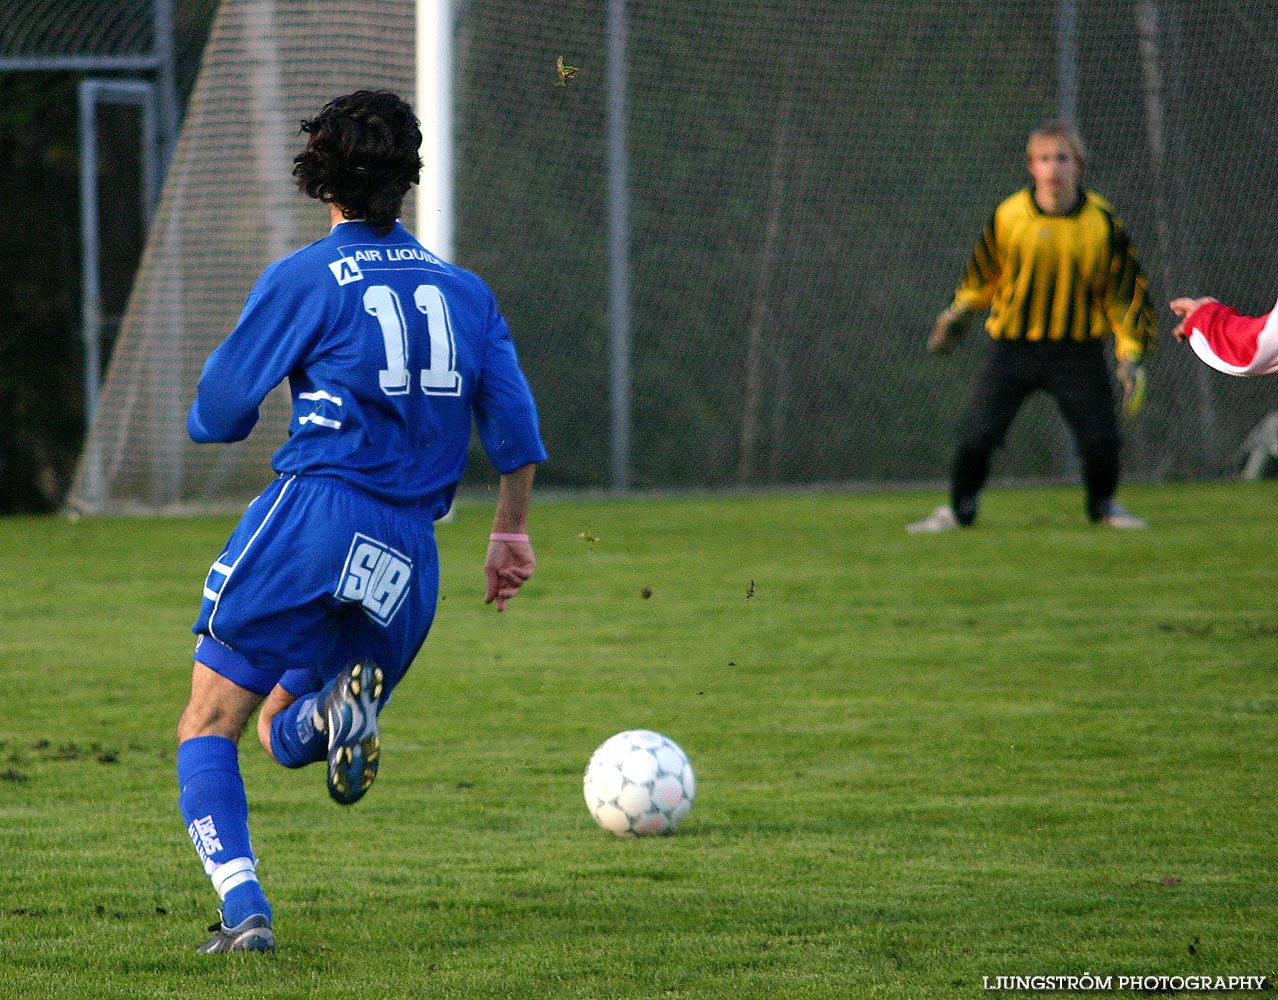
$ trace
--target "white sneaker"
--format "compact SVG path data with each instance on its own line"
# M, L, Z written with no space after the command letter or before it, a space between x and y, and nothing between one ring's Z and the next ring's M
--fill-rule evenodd
M1148 522L1144 519L1132 514L1119 504L1112 501L1108 504L1105 514L1100 519L1101 524L1115 528L1129 530L1141 530L1148 527Z
M961 527L952 508L947 505L938 507L927 517L919 521L908 524L905 530L909 533L937 533L955 529Z

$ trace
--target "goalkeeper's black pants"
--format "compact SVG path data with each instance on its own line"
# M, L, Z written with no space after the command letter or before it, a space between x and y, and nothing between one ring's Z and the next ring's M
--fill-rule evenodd
M977 376L973 396L960 424L960 441L951 474L951 503L960 524L971 524L977 516L980 494L988 477L992 455L1001 445L1020 407L1033 392L1042 391L1054 398L1074 438L1083 467L1087 515L1092 522L1102 519L1118 487L1121 439L1118 427L1115 396L1102 340L1081 343L1069 341L1028 342L1020 341L994 341Z

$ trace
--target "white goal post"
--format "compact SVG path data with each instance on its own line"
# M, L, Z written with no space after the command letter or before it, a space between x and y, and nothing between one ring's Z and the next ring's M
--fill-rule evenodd
M422 126L424 165L417 195L415 234L423 245L445 260L453 260L453 244L453 8L455 0L416 0L416 82L415 107Z

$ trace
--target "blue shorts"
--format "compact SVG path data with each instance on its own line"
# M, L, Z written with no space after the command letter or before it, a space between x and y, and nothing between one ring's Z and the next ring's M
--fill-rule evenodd
M249 507L207 576L199 617L192 630L198 635L195 659L236 684L263 696L278 683L297 696L317 690L355 659L372 659L382 668L385 678L383 702L405 673L427 636L435 613L439 584L438 558L429 506L407 507L384 503L334 479L289 476L275 480Z

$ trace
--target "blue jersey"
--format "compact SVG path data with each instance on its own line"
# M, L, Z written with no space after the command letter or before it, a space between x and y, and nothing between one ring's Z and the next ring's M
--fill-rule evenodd
M234 332L208 357L188 419L188 434L198 442L231 442L248 437L267 394L287 378L293 403L288 442L274 454L272 465L278 473L336 478L387 502L425 504L443 515L465 466L473 420L488 456L501 474L545 458L534 404L508 329L490 290L478 277L431 255L398 223L384 238L360 220L337 224L329 236L267 267L251 293Z

